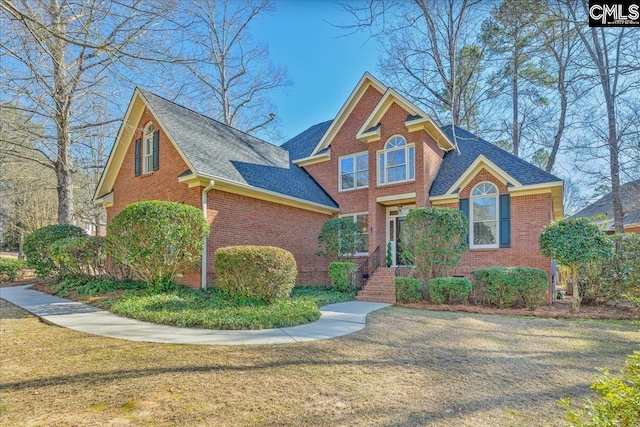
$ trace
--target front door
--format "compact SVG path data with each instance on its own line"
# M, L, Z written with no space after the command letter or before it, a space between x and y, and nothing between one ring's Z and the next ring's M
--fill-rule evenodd
M396 240L395 244L396 250L396 260L395 258L396 265L404 265L402 260L401 253L401 229L403 224L405 220L405 217L397 217L396 220Z

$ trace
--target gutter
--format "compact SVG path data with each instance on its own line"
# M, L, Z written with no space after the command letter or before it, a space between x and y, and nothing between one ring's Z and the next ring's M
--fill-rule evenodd
M208 235L203 238L203 248L201 266L201 288L206 290L207 286L207 245ZM208 224L208 218L207 214L208 210L208 197L207 193L214 188L215 182L214 180L209 180L209 185L202 190L202 211L205 219Z

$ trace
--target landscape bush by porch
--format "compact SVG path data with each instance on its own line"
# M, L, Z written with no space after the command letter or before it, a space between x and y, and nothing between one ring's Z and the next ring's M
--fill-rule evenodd
M401 241L402 259L406 265L414 265L417 275L425 283L432 278L448 276L453 268L458 265L461 260L463 252L467 249L468 222L465 216L460 210L454 209L434 207L411 209L401 229Z
M611 258L600 258L579 267L579 277L578 281L580 294L585 304L600 304L615 303L627 293L640 291L640 235L632 233L610 235L606 237L612 244L613 252Z
M425 288L424 283L419 279L404 277L396 277L395 282L396 300L400 302L411 303L423 300Z
M518 292L523 299L526 307L530 310L534 310L543 304L549 292L549 277L547 273L540 269L525 267L516 267L510 269L509 274L513 275L517 285Z
M509 273L510 268L496 267L492 267L474 270L472 273L474 280L473 286L477 286L486 292L486 298L490 304L502 308L511 307L518 294L518 284L515 276Z
M233 246L220 248L215 251L215 267L217 288L230 295L247 297L261 301L270 301L289 298L296 281L297 271L296 261L291 253L283 249L269 246Z
M318 255L323 256L334 261L342 258L353 259L358 251L364 243L364 239L358 226L354 221L349 218L332 218L323 223L318 238L318 245L320 249Z
M4 259L0 259L0 283L5 282L14 282L21 279L24 275L27 268L27 263L22 260Z
M24 243L24 251L27 261L28 266L34 269L36 276L41 279L46 279L51 277L56 271L56 266L52 258L50 251L50 245L61 239L73 237L81 237L86 235L83 229L78 227L66 224L56 224L43 227L26 236Z
M134 278L145 281L154 286L175 280L182 273L198 266L202 252L204 239L209 233L209 227L200 209L180 203L161 201L135 202L119 212L109 224L105 247L108 254L112 256L115 262L129 268Z
M523 298L526 307L533 310L543 303L548 294L549 280L547 273L539 269L527 267L492 267L473 270L473 287L476 291L474 297L480 300L486 300L492 305L502 308L510 307L519 295Z
M331 278L332 285L335 290L346 293L355 291L355 273L358 267L357 264L349 262L331 262L329 265L329 274Z
M58 240L50 245L49 249L53 262L58 269L60 277L77 276L105 276L106 256L104 249L104 237L86 235L79 237L70 237Z
M468 279L461 277L445 277L441 278L434 278L429 281L429 294L431 301L437 304L447 303L448 304L454 301L466 301L472 288L471 283Z

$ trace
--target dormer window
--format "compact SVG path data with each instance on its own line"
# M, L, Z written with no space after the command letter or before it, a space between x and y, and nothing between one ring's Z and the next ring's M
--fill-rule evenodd
M410 181L415 179L415 144L407 144L405 139L401 136L394 136L388 140L383 150L378 150L378 185L382 185Z

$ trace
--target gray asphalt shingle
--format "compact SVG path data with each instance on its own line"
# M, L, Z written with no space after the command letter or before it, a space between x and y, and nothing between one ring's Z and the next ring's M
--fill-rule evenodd
M521 159L468 131L456 126L455 131L456 140L461 154L453 150L446 153L441 164L439 171L430 190L430 196L444 195L455 182L481 154L483 155L518 181L523 185L528 185L559 181L562 180ZM452 125L440 127L450 140L454 141Z
M337 204L308 173L291 162L290 154L286 149L271 144L149 92L141 90L142 95L167 131L195 169L195 173L251 186L335 208Z
M623 224L633 224L640 223L640 179L628 182L621 186L621 192L624 215ZM610 192L593 203L587 206L575 214L574 217L591 217L605 213L609 219L613 219L613 200L612 193Z

